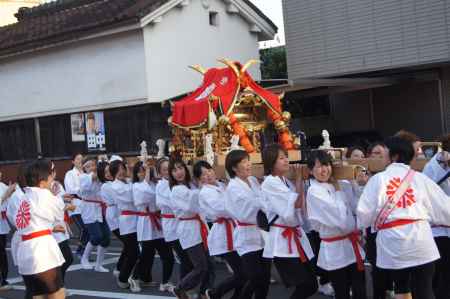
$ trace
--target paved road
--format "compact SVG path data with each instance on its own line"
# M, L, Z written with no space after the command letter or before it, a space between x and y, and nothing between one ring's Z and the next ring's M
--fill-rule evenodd
M141 293L132 293L119 289L116 285L112 272L108 273L98 273L91 270L83 270L79 264L79 260L76 256L74 263L69 270L66 277L66 286L70 294L69 299L98 299L102 298L115 299L158 299L173 298L172 294L159 292L156 288L144 288ZM9 281L13 286L13 290L9 291L0 291L0 299L22 299L24 296L24 288L22 280L15 267L10 265ZM108 248L108 252L105 258L105 265L111 272L118 258L120 250L118 244L113 242L112 246ZM289 298L289 292L281 285L276 283L271 285L269 299L278 299ZM217 269L217 280L221 279L227 275L227 270L223 264L218 264ZM161 265L159 259L156 259L153 274L155 280L160 281L160 273ZM316 295L312 299L330 299L331 297ZM179 276L175 272L174 277Z

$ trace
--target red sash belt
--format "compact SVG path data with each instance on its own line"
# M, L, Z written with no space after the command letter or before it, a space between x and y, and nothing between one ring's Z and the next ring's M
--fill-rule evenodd
M359 248L358 243L359 245L359 236L360 236L359 232L355 231L347 235L332 237L326 238L322 238L322 241L327 242L333 242L347 239L351 242L356 259L357 265L357 269L360 271L364 271L364 264Z
M288 241L288 246L289 252L291 255L293 251L292 248L292 242L293 240L296 246L297 250L298 254L299 252L299 257L302 263L304 263L308 260L305 253L300 241L301 235L301 231L297 230L298 226L296 227L292 227L279 224L273 224L272 226L274 227L283 228L282 236Z
M208 250L208 244L207 240L208 232L208 228L199 215L198 214L192 217L185 217L187 218L181 217L178 219L181 221L188 221L193 220L197 221L200 225L200 231L203 244L205 250Z
M413 223L418 221L420 220L412 219L399 219L389 222L385 223L378 228L380 230L388 229L396 227L402 226Z
M47 235L51 235L52 234L51 230L47 229L48 230L43 230L34 232L26 235L22 235L22 241L25 241L40 237Z
M175 217L175 215L173 214L160 214L161 218L168 219L174 219Z
M232 219L220 217L215 222L219 224L225 224L227 241L227 249L231 251L232 251L234 247L233 244L233 228L234 228L236 224L235 223Z
M107 206L106 203L100 200L87 199L83 199L83 201L91 203L95 203L100 205L102 210L102 216L105 217L106 215L106 210Z
M5 211L1 211L1 217L4 221L5 220L7 219L7 212Z
M248 223L237 221L238 226L247 227L252 226L256 226L256 224Z
M68 211L64 211L64 222L68 223L66 224L70 224L72 223L72 219L70 217L68 213Z
M121 215L126 216L141 216L141 213L143 212L135 211L127 210L123 210L122 212L121 210Z
M148 208L146 208L146 212L137 212L139 213L138 216L142 216L149 217L149 219L153 227L154 227L158 230L161 231L161 222L160 224L161 214L158 212L150 212Z

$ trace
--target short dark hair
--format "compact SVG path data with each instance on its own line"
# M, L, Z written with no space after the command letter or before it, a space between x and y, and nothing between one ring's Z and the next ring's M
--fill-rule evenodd
M100 182L105 183L107 180L105 176L105 170L108 165L109 165L108 162L104 161L99 161L97 165L97 175Z
M173 176L172 172L177 166L181 166L184 168L185 172L185 179L183 183L186 187L190 188L191 178L191 176L189 170L187 166L182 159L176 158L169 160L169 165L168 169L169 173L169 185L171 190L174 186L179 184Z
M267 176L272 174L280 152L284 152L287 157L287 152L278 144L270 144L264 148L262 155L263 161L264 170L264 174Z
M227 154L225 162L225 166L226 170L231 178L233 178L237 175L233 169L235 167L243 160L245 159L249 159L249 155L246 151L242 150L233 150Z
M40 182L45 181L47 181L52 172L52 162L46 159L39 159L30 163L27 167L24 175L27 186L32 187L39 187Z
M212 169L212 167L207 161L201 160L195 163L193 167L193 174L195 178L199 179L201 176L202 172L202 168L211 169Z
M402 137L393 136L388 138L385 142L386 146L389 150L389 156L392 161L399 163L403 163L409 165L415 156L415 151L413 145L410 141L405 139Z
M308 168L309 168L311 171L314 167L317 159L322 165L332 165L332 160L333 160L331 155L325 151L321 150L315 150L311 152L308 158L307 163Z
M25 178L25 174L29 164L24 162L19 165L18 172L16 179L18 186L22 189L27 186L26 180Z
M346 153L346 158L349 159L350 159L351 155L353 152L353 151L357 150L361 151L365 156L366 154L364 148L363 148L359 146L351 146L353 147L349 147Z
M121 166L125 169L126 169L125 164L124 165L123 161L118 160L114 160L114 161L110 163L110 167L109 169L112 177L115 179L118 173Z
M132 174L132 179L133 183L139 182L138 174L141 169L144 169L145 172L144 164L142 161L138 161L134 164ZM150 180L154 180L155 176L154 170L152 167L150 170Z
M394 136L394 137L398 137L410 142L413 144L414 143L420 141L420 139L417 135L413 133L402 129L403 130L398 131Z
M368 146L367 153L369 155L371 155L374 148L378 146L382 146L384 149L386 146L383 142L379 141L377 142L372 143Z
M442 144L442 149L445 151L450 152L450 133L448 134L443 136L439 138L439 140Z
M74 161L77 156L80 155L83 157L83 154L81 152L77 152L75 153L71 156L72 158L71 162L72 161Z

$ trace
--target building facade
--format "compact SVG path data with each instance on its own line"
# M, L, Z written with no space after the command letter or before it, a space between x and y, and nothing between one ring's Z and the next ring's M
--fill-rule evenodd
M312 92L329 95L331 112L328 118L330 129L338 134L353 131L375 130L385 137L403 128L415 132L428 141L450 130L450 96L448 63L450 59L450 2L437 0L421 1L417 0L387 1L366 0L334 1L283 0L287 49L288 73L294 89L301 89L304 81L322 90Z
M87 152L90 142L101 141L103 146L95 148L100 152L117 153L137 153L142 139L152 146L157 139L169 137L167 122L168 112L160 102L177 97L193 90L201 83L202 77L187 67L198 64L207 67L218 66L217 59L226 58L245 62L259 57L258 41L272 39L277 30L276 26L258 9L247 0L132 0L126 1L70 0L59 0L19 12L18 23L0 28L0 139L9 141L0 143L0 161L12 161L35 157L39 153L45 156L66 158L76 152ZM89 136L88 118L93 120L93 136L97 133L96 140ZM84 134L81 127L76 133L73 127L82 122L84 117ZM250 70L255 78L260 78L259 68Z

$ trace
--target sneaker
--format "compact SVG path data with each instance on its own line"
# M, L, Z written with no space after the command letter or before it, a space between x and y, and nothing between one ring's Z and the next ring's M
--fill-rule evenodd
M173 294L179 299L189 299L189 298L185 291L182 290L177 287L175 287L172 291Z
M9 283L9 282L5 280L5 281L2 282L0 286L0 291L7 291L12 289L12 287Z
M128 289L130 286L131 285L127 282L121 282L117 276L116 282L119 288L124 289Z
M101 266L95 266L94 271L98 272L105 273L109 272L109 269L106 268L100 265Z
M141 292L141 289L139 285L139 281L131 278L131 276L128 280L128 282L130 286L130 291L134 293Z
M117 278L119 276L120 272L119 270L115 269L113 271L113 276Z
M159 287L159 291L164 292L172 292L175 287L172 283L169 282L164 284L162 282Z
M93 267L93 265L87 260L81 260L81 265L83 269L88 270L92 269Z
M319 292L320 293L327 296L334 296L334 290L332 286L331 287L331 283L327 283L327 284L320 285L318 290Z
M152 281L147 282L139 279L138 281L140 286L143 287L156 287L160 284L158 282Z

